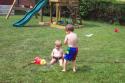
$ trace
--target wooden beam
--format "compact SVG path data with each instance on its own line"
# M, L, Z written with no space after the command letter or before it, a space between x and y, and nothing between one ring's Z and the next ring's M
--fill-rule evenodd
M56 3L56 23L58 23L59 19L59 3Z
M11 7L10 8L8 13L7 14L6 19L8 19L10 15L10 13L11 13L14 6L16 2L16 0L14 0Z
M43 9L41 9L40 14L40 18L41 16L40 22L43 22Z
M51 24L53 20L52 17L52 3L50 1L50 20Z

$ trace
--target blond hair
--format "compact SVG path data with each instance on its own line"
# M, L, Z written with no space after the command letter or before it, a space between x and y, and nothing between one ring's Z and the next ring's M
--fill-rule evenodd
M61 40L56 40L55 43L56 46L62 46L62 44Z

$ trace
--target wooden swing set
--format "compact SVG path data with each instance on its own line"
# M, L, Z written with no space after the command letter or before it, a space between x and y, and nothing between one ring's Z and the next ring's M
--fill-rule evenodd
M69 17L71 17L71 16L75 18L69 18L71 19L73 24L77 23L77 19L78 20L81 22L78 24L82 24L82 22L81 18L78 18L79 14L79 0L51 0L49 1L50 3L50 13L51 25L49 26L58 28L59 27L64 28L64 26L60 26L58 23L58 22L62 21L63 16L62 18L62 12L65 12L61 10L63 9L61 8L65 7L69 8L70 11L67 12L70 12L69 16L70 15ZM56 6L56 20L57 21L53 22L52 10L53 12L52 6L56 5L54 6ZM72 11L70 10L74 9L74 11ZM64 18L66 18L65 16ZM65 25L65 22L64 23Z
M63 7L65 7L69 8L70 11L67 11L71 13L69 14L68 14L72 22L72 24L77 24L77 20L79 20L80 24L82 24L81 17L80 19L76 17L80 16L79 15L79 0L49 0L50 16L50 21L48 22L44 22L43 19L43 10L45 9L41 9L41 16L40 14L41 18L41 21L38 23L41 25L47 24L48 26L48 24L52 27L60 28L64 28L64 25L66 25L66 23L63 19L63 18L67 18L68 17L63 17L62 12L64 12L63 9ZM31 5L28 5L33 7L25 7L25 4L20 4L20 2L19 2L20 0L14 0L12 5L6 17L6 19L8 19L12 10L21 10L25 11L29 10L35 6L36 2L35 2L33 6L32 3L33 5L33 0L29 0L26 0L30 2L28 3ZM53 10L55 9L53 9L55 6L56 14L54 18L53 20ZM21 6L19 5L23 5L23 7ZM34 0L34 1L38 1L36 0ZM75 10L72 10L73 9Z

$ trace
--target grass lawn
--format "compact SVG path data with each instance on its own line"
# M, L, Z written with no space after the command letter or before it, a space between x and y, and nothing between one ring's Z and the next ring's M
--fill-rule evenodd
M34 57L39 56L42 58L50 59L50 54L54 46L54 42L56 39L60 39L63 41L65 34L64 30L57 29L55 28L51 28L48 26L39 26L38 23L39 20L34 18L27 24L29 27L16 28L12 26L13 23L21 18L21 16L15 16L9 18L11 19L7 20L6 21L4 16L0 16L0 83L125 83L125 27L117 25L112 25L104 23L91 21L84 21L84 25L81 29L77 29L74 31L78 34L79 40L79 53L77 59L77 72L73 73L71 68L71 64L69 63L67 72L61 72L61 69L58 64L53 65L50 69L45 66L35 65L30 65L24 68L22 67L26 65L34 59ZM120 31L120 32L116 33L114 32L114 28L115 28L118 27ZM84 36L87 34L93 34L92 38ZM66 46L63 45L63 48L66 49ZM121 62L119 63L114 63L116 62ZM44 19L48 19L47 17Z

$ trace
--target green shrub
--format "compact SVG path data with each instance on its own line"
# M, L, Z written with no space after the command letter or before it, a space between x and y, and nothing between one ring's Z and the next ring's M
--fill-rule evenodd
M96 2L98 1L96 0L80 0L80 15L83 17L88 16L89 12L93 10L94 10Z
M81 18L82 16L85 20L87 18L97 20L102 20L107 22L111 22L112 20L115 21L120 19L124 19L125 21L125 15L124 17L125 13L125 4L121 3L114 2L116 1L114 0L80 0L80 12Z

